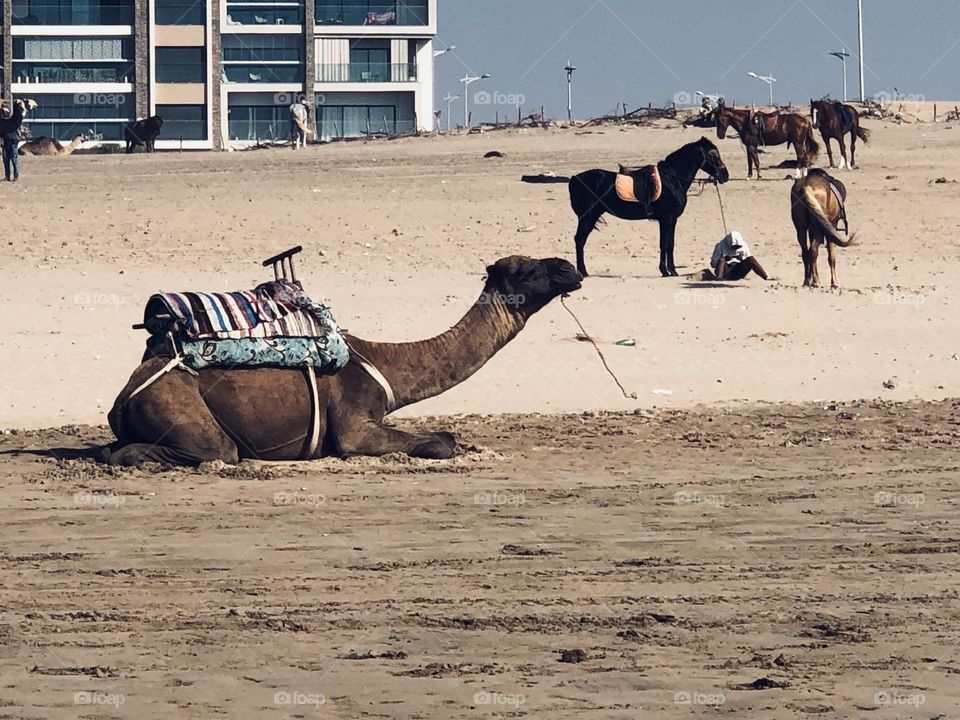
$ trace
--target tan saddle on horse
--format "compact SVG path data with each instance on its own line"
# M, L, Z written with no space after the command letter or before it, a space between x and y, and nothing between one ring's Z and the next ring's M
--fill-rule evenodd
M765 113L759 112L755 113L753 120L762 135L765 135L774 132L777 128L780 116L779 111L771 113Z
M626 202L634 202L651 203L656 202L662 195L662 185L658 165L638 166L625 166L621 164L616 179L616 191L619 198Z

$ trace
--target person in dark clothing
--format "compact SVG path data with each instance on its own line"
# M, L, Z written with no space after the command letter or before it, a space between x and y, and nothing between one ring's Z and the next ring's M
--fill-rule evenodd
M6 181L15 182L19 180L19 162L18 147L20 139L20 130L26 110L26 104L19 100L14 103L13 109L6 105L0 111L0 141L2 141L2 153L5 176Z

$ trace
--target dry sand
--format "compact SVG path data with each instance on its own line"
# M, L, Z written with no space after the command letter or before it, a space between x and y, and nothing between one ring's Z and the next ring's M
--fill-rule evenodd
M840 252L841 291L801 289L802 269L788 211L789 171L767 168L764 182L745 181L746 160L736 140L718 143L735 179L722 188L729 224L741 230L778 283L712 287L658 277L656 225L610 220L587 244L592 278L570 300L637 401L623 399L559 304L549 307L475 377L443 396L406 410L403 423L453 429L465 444L465 454L449 462L414 462L400 458L232 468L111 470L74 457L73 451L111 438L98 426L141 353L143 334L129 330L155 290L246 288L266 278L258 260L292 244L305 245L298 268L309 292L330 302L340 322L359 336L392 340L430 336L457 320L480 291L485 264L507 254L571 257L574 223L564 185L527 185L519 176L657 159L702 132L672 128L515 132L252 153L24 159L22 184L0 188L7 233L1 244L0 428L19 428L0 437L0 587L0 717L581 717L948 718L958 713L957 481L960 465L960 434L953 397L960 395L958 193L960 174L960 131L947 126L870 124L876 138L859 156L864 169L841 174L850 191L850 218L863 244ZM676 256L682 272L702 268L722 230L716 196L708 188L680 221ZM779 147L762 156L766 167L791 157ZM490 148L507 152L506 159L482 160Z

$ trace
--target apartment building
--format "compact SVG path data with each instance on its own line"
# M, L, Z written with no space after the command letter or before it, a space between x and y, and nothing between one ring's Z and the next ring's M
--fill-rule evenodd
M121 141L123 124L137 118L157 114L165 120L158 148L221 149L288 137L288 105L301 93L314 102L312 118L318 139L433 129L433 38L436 32L438 0L3 0L3 97L32 97L41 104L29 119L30 134L68 140L77 133L93 134L105 141Z

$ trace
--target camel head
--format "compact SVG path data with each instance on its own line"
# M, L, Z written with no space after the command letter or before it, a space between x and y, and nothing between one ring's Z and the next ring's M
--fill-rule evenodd
M523 256L509 256L501 259L487 267L487 280L481 300L491 303L499 302L510 311L528 317L540 310L555 298L580 289L583 277L569 261L558 258L536 259Z
M34 100L29 98L23 99L16 99L15 104L21 107L24 113L24 114L35 109L39 106L38 102Z

